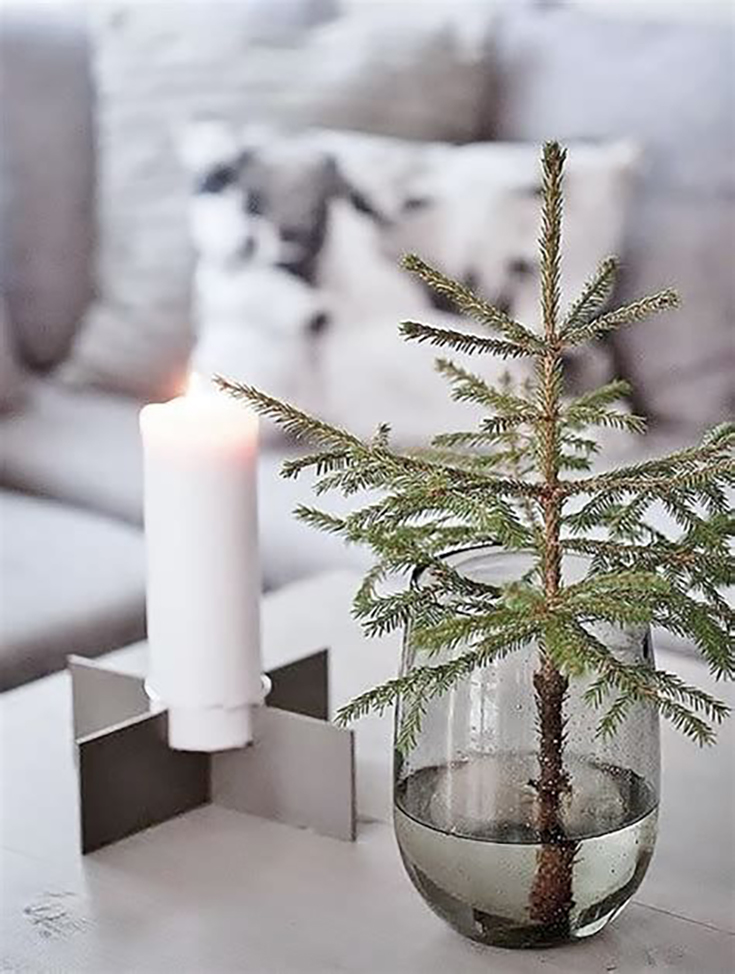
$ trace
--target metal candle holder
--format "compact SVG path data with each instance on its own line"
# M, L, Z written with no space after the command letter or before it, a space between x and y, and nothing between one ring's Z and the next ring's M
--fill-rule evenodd
M168 712L148 699L142 677L124 674L85 658L70 656L68 662L72 683L74 737L80 801L81 850L85 854L192 809L209 803L305 828L332 837L352 842L356 833L354 734L328 722L328 650L324 650L267 673L273 685L266 704L254 707L254 742L244 748L210 754L173 750L168 745Z

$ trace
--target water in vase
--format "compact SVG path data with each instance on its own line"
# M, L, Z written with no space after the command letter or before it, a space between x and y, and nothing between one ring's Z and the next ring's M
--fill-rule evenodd
M612 765L568 755L567 764L572 783L571 793L564 799L562 817L565 839L575 845L572 869L572 905L564 932L535 921L530 907L542 843L534 825L536 794L531 782L538 768L534 754L505 753L469 756L450 765L419 769L397 784L395 798L395 828L401 855L412 881L432 909L463 934L483 942L518 947L530 947L594 934L619 912L640 885L653 852L657 822L657 797L639 775Z

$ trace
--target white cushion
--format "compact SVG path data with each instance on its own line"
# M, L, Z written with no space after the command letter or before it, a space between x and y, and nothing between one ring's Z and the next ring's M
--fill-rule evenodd
M3 491L0 495L2 606L0 617L0 691L63 667L68 654L96 655L141 638L144 633L144 563L143 542L140 532L119 522L54 502Z
M137 524L142 522L142 467L138 427L139 403L125 397L94 390L72 390L53 380L29 380L24 408L3 419L0 435L0 471L3 486L45 496Z

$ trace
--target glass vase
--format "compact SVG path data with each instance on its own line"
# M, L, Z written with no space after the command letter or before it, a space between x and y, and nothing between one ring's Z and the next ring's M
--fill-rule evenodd
M656 836L659 793L659 733L657 712L647 704L635 704L612 739L595 734L601 712L582 699L590 680L571 679L564 699L561 760L566 786L556 800L554 825L550 828L540 786L542 765L549 760L540 739L541 703L533 685L540 668L539 647L531 645L470 674L446 694L429 701L415 744L406 753L396 748L394 774L394 823L400 853L411 881L432 910L465 936L487 944L509 947L539 947L586 938L605 928L637 891L651 860ZM494 586L521 578L533 564L533 556L486 547L447 555L452 566L471 578ZM648 627L594 626L595 635L622 661L654 665ZM413 646L409 630L404 641L403 674L417 666L444 662L467 647L428 659ZM565 582L584 577L588 563L582 558L567 558L563 567ZM396 712L396 736L409 709L409 702L400 700Z

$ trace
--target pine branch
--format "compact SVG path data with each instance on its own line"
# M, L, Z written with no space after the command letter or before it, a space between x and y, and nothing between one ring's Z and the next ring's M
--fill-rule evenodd
M635 497L623 504L617 495L600 492L595 494L579 509L562 517L563 526L574 536L578 536L586 532L603 528L610 540L639 542L645 540L655 540L663 535L645 521L651 502L647 497ZM569 482L565 481L560 490L565 491Z
M572 429L579 429L588 426L596 426L614 428L629 431L638 434L644 433L646 429L646 421L644 417L638 415L619 412L613 410L582 406L578 404L572 404L562 412L561 421L564 427Z
M684 470L663 475L646 476L636 475L628 477L619 472L612 475L605 474L566 483L563 488L565 495L588 494L604 491L609 496L620 496L626 493L636 493L651 499L662 498L675 493L677 488L686 490L705 488L718 480L731 487L735 478L735 460L723 459L704 468Z
M654 669L646 664L621 662L595 637L580 624L569 619L562 625L571 655L599 673L598 678L586 692L584 699L598 707L607 694L614 692L630 703L646 702L653 706L678 729L701 745L714 743L715 735L712 724L720 724L729 713L729 708L721 701L701 690L686 684L674 674ZM619 716L609 714L601 720L598 730L599 736L609 736L619 727ZM619 704L616 709L625 712L625 707Z
M600 484L613 486L620 481L643 482L644 478L653 477L675 473L686 472L700 469L701 464L720 451L697 447L671 454L663 457L653 458L634 464L626 465L605 473L598 475L597 480Z
M437 359L435 365L437 371L448 379L452 385L452 398L456 401L473 402L497 411L504 418L519 422L532 421L537 418L537 411L533 403L521 397L495 389L478 376L446 359Z
M455 650L462 646L474 646L485 643L487 638L501 632L510 640L518 634L524 634L530 625L538 630L543 614L543 598L540 593L536 593L536 600L529 599L526 607L520 609L507 603L500 597L489 610L486 603L484 608L470 616L459 616L438 620L412 632L412 645L416 650L425 652L430 656Z
M297 438L303 438L332 447L352 448L363 445L358 438L344 430L311 416L292 406L249 385L230 380L217 374L212 381L224 392L236 399L246 401L262 415L274 420L288 434Z
M565 347L571 347L601 337L605 334L619 327L643 321L652 316L679 305L679 298L676 292L670 289L666 289L651 296L646 297L596 318L584 325L579 325L562 336Z
M672 632L689 639L697 646L717 679L735 679L735 643L732 638L735 627L735 614L728 608L698 602L672 584L669 594L657 604L654 619L661 626Z
M630 395L631 387L629 383L623 380L617 379L596 389L586 393L572 400L567 407L567 413L580 409L586 410L591 409L603 409L616 402Z
M577 454L560 452L559 457L559 468L560 472L564 471L583 472L590 472L592 468L591 462L588 458Z
M661 502L665 510L675 519L682 529L680 537L681 543L689 545L693 548L708 548L714 553L725 553L729 551L729 542L733 535L735 526L735 518L729 513L708 513L704 499L708 487L706 485L696 490L689 488L679 489L673 494L662 497Z
M713 697L645 664L623 664L585 628L593 623L660 625L694 643L716 677L735 677L734 613L722 590L735 579L732 540L735 529L728 491L735 483L735 423L723 424L708 433L698 446L597 475L588 471L598 444L580 432L590 425L642 430L642 419L612 408L630 389L618 380L564 404L564 350L676 305L677 296L669 290L601 314L611 295L617 266L613 257L604 261L560 322L563 148L548 142L543 151L543 201L540 242L542 336L412 255L404 264L461 310L497 333L496 338L406 321L401 327L404 338L466 353L535 358L535 376L517 393L507 377L497 387L454 363L439 359L436 369L450 381L454 400L474 403L487 411L474 431L445 432L435 436L429 450L406 454L392 448L388 424L381 424L367 441L247 385L218 377L220 389L247 402L293 437L314 441L317 451L285 462L283 476L315 475L315 493L377 490L379 498L343 517L303 505L295 512L302 521L349 542L368 546L376 560L355 597L354 613L371 636L407 627L416 661L428 663L359 697L339 713L343 721L402 699L399 748L413 744L432 699L450 690L478 667L535 643L540 660L532 682L538 707L540 772L536 787L546 835L564 834L559 802L570 779L564 765L563 707L570 679L596 673L586 699L607 709L600 722L600 734L613 733L640 704L652 706L695 740L707 744L728 709ZM520 583L499 588L468 577L444 557L446 550L473 543L498 543L508 550L534 553L534 567ZM561 567L565 551L590 557L589 575L580 583L564 586ZM679 527L679 536L672 540L646 522L651 505L660 502ZM405 583L395 592L387 583L398 576ZM404 584L419 571L422 585Z
M628 479L635 479L664 473L694 470L714 459L724 459L735 446L735 423L724 423L708 431L699 445L674 452L663 457L649 459L635 464L623 466L601 475L600 483L612 483L617 480Z
M575 440L567 431L584 429L589 426L597 426L623 429L639 434L645 432L646 422L643 417L632 414L618 412L608 408L610 404L628 394L630 387L625 381L617 380L572 400L562 412L561 418L562 430L562 442L569 441L578 443L587 450L596 451L596 444L587 440ZM577 465L577 469L586 469L581 465Z
M418 487L413 491L390 495L356 512L347 519L353 538L364 537L368 530L375 529L389 534L398 530L414 520L425 527L425 520L436 516L452 518L453 526L464 526L472 528L479 537L493 538L516 548L523 548L532 542L532 536L527 528L520 520L514 508L498 495L475 496L472 492L460 490L435 492Z
M562 431L560 439L561 444L569 446L576 450L580 451L587 455L593 455L599 453L599 446L596 441L589 438L579 436L567 431Z
M434 519L416 524L402 523L396 529L382 523L377 529L373 527L364 532L364 543L370 543L375 548L382 546L382 534L386 532L397 531L408 543L417 548L421 548L432 555L444 556L448 552L459 548L474 547L478 545L496 546L499 542L499 532L495 530L485 533L472 524L454 523L443 515ZM353 533L360 534L360 529L356 528ZM487 519L492 522L494 517ZM348 524L348 530L353 530Z
M449 299L459 311L498 331L510 342L527 350L525 354L543 353L544 342L530 330L481 298L465 285L450 278L429 265L415 254L408 254L402 260L403 267L420 277L432 290Z
M403 321L398 329L405 339L422 343L426 342L439 347L449 347L458 352L467 354L488 353L504 358L514 358L528 356L534 354L531 350L515 343L478 336L473 334L450 329L434 327L411 321Z
M349 542L349 528L346 519L334 516L327 512L305 505L298 505L293 512L296 519L309 526L321 531L342 536Z
M296 479L304 470L311 469L317 477L343 469L349 463L350 457L348 452L343 450L325 451L284 461L281 468L281 475L286 479Z
M391 430L391 426L386 423L379 423L372 440L372 445L375 449L388 451Z
M356 608L355 617L362 621L365 633L369 638L380 637L399 628L404 628L419 618L423 620L424 624L434 622L447 615L451 609L437 601L437 590L430 586L420 587L414 586L386 596L374 596L370 602Z
M436 445L433 440L432 445L413 451L412 455L446 466L459 468L471 472L487 472L508 466L509 456L509 451L505 449L498 449L491 453L474 451L467 452L452 448ZM523 479L524 474L514 474L515 479ZM492 442L502 443L499 437Z
M671 589L670 583L653 572L636 570L625 571L618 570L588 576L581 581L565 587L560 594L560 603L567 609L572 608L581 601L585 603L605 596L620 599L632 596L637 599L655 599L670 593Z
M344 468L321 477L314 486L314 491L317 496L336 491L347 497L369 490L381 490L389 487L394 477L394 470L369 455L364 457L361 463L357 463L353 458L351 463Z
M732 558L707 551L699 551L690 545L662 539L645 544L635 544L584 538L568 538L561 543L566 551L594 556L611 569L621 568L627 570L638 567L646 571L667 568L688 572L698 569L724 586L735 584L735 563Z
M537 626L528 625L510 640L504 633L495 634L484 639L473 649L444 664L415 667L409 674L386 682L360 695L338 710L334 720L338 725L345 726L373 711L380 714L401 699L408 703L410 716L406 723L401 722L396 742L397 749L404 754L414 746L423 715L430 700L442 695L475 670L520 649L533 639L537 632Z
M602 261L595 274L586 284L580 296L571 306L566 316L559 334L563 340L578 328L585 326L596 316L609 300L612 294L619 266L617 259L613 257L609 257Z
M217 377L218 386L232 396L246 400L262 414L274 419L284 430L295 436L321 442L332 448L328 452L286 462L283 473L287 476L295 476L308 467L316 467L324 475L316 485L317 494L337 488L346 494L371 487L400 486L404 489L427 490L431 496L458 489L464 492L490 491L498 497L505 495L534 495L538 489L535 485L490 476L480 471L474 473L413 456L395 453L386 448L388 427L380 427L372 444L366 443L338 427L332 426L250 386ZM502 428L504 421L501 417L488 422L498 422Z
M545 326L545 338L548 347L551 339L556 340L556 323L558 319L560 295L561 256L562 194L563 169L566 157L566 150L554 142L547 142L543 149L542 167L543 171L542 222L539 243L541 258L541 295L542 313Z
M480 428L476 430L451 432L438 434L433 438L432 443L435 447L451 449L457 447L472 449L484 447L492 448L503 442L504 435L515 426L520 425L523 421L519 420L517 424L508 420L503 424L495 424L484 422Z

